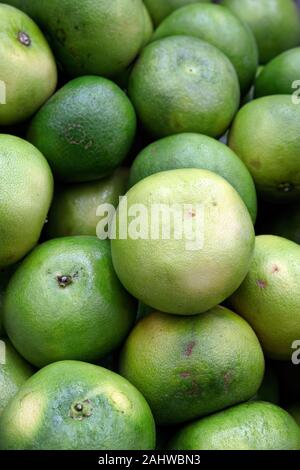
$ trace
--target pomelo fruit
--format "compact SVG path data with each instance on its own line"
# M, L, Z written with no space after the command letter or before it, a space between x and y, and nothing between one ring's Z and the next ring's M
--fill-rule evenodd
M255 84L255 97L260 97L268 95L285 94L293 94L299 89L300 65L300 47L288 50L282 53L277 56L267 64L257 78ZM298 92L297 97L300 96Z
M227 407L236 403L250 399L257 391L261 384L264 372L264 358L258 339L250 326L239 316L227 309L218 306L207 312L196 316L181 317L155 312L142 319L135 327L128 337L120 357L120 373L132 383L144 396L152 409L156 422L160 424L167 424L185 422Z
M35 116L28 130L28 140L43 152L54 172L61 180L72 182L88 181L95 180L110 174L120 165L127 155L133 142L136 129L136 119L133 107L126 95L118 86L111 81L100 77L90 76L75 79L69 82L55 94Z
M287 202L300 199L300 139L299 135L300 117L300 106L293 104L290 95L277 95L256 99L242 107L235 118L229 136L229 146L245 163L253 177L258 191L262 197L270 201Z
M19 390L19 389L34 372L33 368L18 354L8 340L2 338L0 341L0 391L1 398L0 403L0 417L9 402Z
M241 286L231 298L231 303L236 311L248 321L256 332L267 355L278 360L292 360L292 343L300 338L300 247L295 243L280 237L269 235L256 236L254 256L249 272Z
M239 106L240 92L237 74L231 62L222 52L213 46L195 37L183 36L173 36L155 41L145 47L133 68L130 78L128 92L142 123L148 132L156 137L162 137L183 132L196 132L216 137L221 136L228 128Z
M180 169L153 174L141 181L129 190L114 219L116 228L112 236L112 253L115 270L126 289L137 298L153 308L169 313L187 315L201 313L221 302L234 292L244 279L249 269L254 243L254 229L248 210L234 188L224 179L218 175L206 170L192 169Z
M298 46L300 42L300 18L297 6L293 0L223 0L223 4L230 9L233 13L250 27L256 39L259 51L260 63L265 64L282 52L288 49Z
M279 380L274 368L268 363L266 365L265 374L261 385L259 389L255 395L251 400L260 401L265 401L277 404L279 403L279 394L280 396L279 387Z
M298 203L292 205L280 207L276 211L268 222L266 229L267 233L285 238L300 244L300 208Z
M135 159L131 168L129 182L129 188L146 177L158 172L182 168L196 168L209 170L218 174L227 180L237 191L247 207L254 222L257 214L257 201L255 188L252 177L243 162L225 145L207 136L190 133L186 133L167 137L154 142L142 150Z
M1 195L0 216L0 237L1 241L0 254L0 268L14 264L26 255L37 243L46 219L52 198L53 190L53 178L49 165L41 153L33 146L24 140L14 136L0 134L0 171L1 175L0 190Z
M154 33L153 38L155 40L174 35L187 35L197 37L213 45L223 52L230 59L236 70L243 95L248 91L251 85L254 80L258 63L258 52L255 39L250 29L246 26L229 10L221 5L194 3L175 11L161 23Z
M55 91L57 80L57 72L55 60L46 39L36 24L24 13L9 5L0 4L0 28L1 32L0 55L0 126L14 125L30 118L51 95Z
M124 168L120 168L114 172L112 176L94 182L84 183L78 183L60 186L56 191L52 205L49 214L45 232L47 238L52 238L79 235L86 235L95 236L98 223L101 219L97 215L97 208L102 204L110 204L117 208L119 201L119 197L125 194L127 185L128 175L128 170Z
M105 357L121 344L134 322L136 314L135 303L121 285L115 274L112 266L109 242L92 237L66 237L49 241L36 248L23 262L11 279L5 296L4 315L4 324L7 334L18 351L31 363L39 367L62 359L76 359L95 362Z
M38 372L28 380L6 409L0 420L0 449L5 450L106 450L149 450L155 448L155 430L154 421L149 407L142 395L127 381L118 375L101 367L86 363L74 361L62 361L48 366Z
M171 450L300 450L300 432L299 428L292 417L284 410L276 405L266 402L252 402L238 405L197 421L184 427L171 441L170 446Z
M56 56L65 71L72 77L86 75L98 75L106 77L111 77L128 66L134 59L138 53L144 38L144 19L143 2L139 0L116 0L112 1L102 0L82 0L77 4L72 0L38 0L23 0L20 7L30 15L40 26L45 31Z
M148 9L151 15L155 25L158 25L165 18L169 15L175 10L182 7L186 6L186 5L198 2L199 3L208 3L212 0L143 0Z

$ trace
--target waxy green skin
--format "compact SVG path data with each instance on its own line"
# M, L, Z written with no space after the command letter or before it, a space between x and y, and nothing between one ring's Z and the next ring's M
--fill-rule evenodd
M10 135L0 134L0 172L1 176L0 187L1 198L0 213L0 268L5 268L14 264L23 258L37 243L46 220L47 214L53 197L53 177L49 166L45 158L34 146L22 139Z
M254 229L248 210L236 191L225 179L210 171L197 169L178 169L154 174L142 180L130 189L126 195L128 211L136 204L142 204L147 210L146 218L148 225L147 236L136 239L131 234L131 217L125 215L125 222L122 227L128 230L128 238L122 239L119 228L123 220L123 211L118 210L116 217L116 238L111 240L113 264L119 279L130 293L147 305L163 312L182 315L189 315L201 313L224 301L238 288L248 272L254 247ZM179 205L179 213L183 221L193 218L193 214L183 208L187 205L195 210L192 234L193 242L190 246L187 234L177 239L174 217L166 218L159 216L152 221L152 209L154 203L167 208L175 204ZM151 226L160 230L158 237L153 237L150 231ZM163 231L171 229L167 239L162 238Z
M113 82L105 78L92 76L78 78L71 81L58 91L42 108L33 119L29 127L27 138L44 154L58 179L67 182L79 182L92 181L110 175L120 165L127 155L133 142L136 129L136 118L134 108L125 93Z
M4 0L27 12L46 33L56 57L62 65L64 70L72 77L88 75L95 75L110 77L126 68L134 59L138 53L143 41L145 25L144 21L143 2L139 0L87 0L83 2L74 2L74 0L22 0Z
M273 404L265 402L252 402L238 405L195 422L182 429L170 442L169 448L173 450L300 450L300 430L293 418L285 411L281 408Z
M253 330L242 318L224 307L218 306L205 313L195 316L181 317L155 312L140 320L128 337L120 356L120 373L139 389L148 402L154 414L157 423L166 424L186 422L229 406L249 399L256 393L262 382L264 371L264 359L261 347Z
M223 52L230 60L235 67L240 83L242 95L245 95L251 86L255 76L258 63L258 51L255 39L250 29L246 26L229 10L221 5L195 3L175 11L162 22L156 30L153 36L153 41L164 37L176 35L185 35L194 36L207 42L213 45Z
M155 424L149 407L142 395L128 382L118 375L101 367L77 361L62 361L48 366L36 373L22 388L6 409L0 420L0 449L5 450L150 450L155 448Z
M296 88L294 82L299 81L300 71L300 47L297 47L284 52L279 55L269 62L263 69L255 81L255 97L257 98L268 95L283 94L294 94L299 88L296 82ZM299 98L297 94L296 99Z
M5 358L5 364L0 363L0 394L1 398L0 403L0 416L11 399L15 396L19 389L34 372L34 370L17 352L13 347L8 339L1 337L1 353L4 344Z
M265 64L282 52L292 48L298 46L300 42L300 16L297 6L293 0L222 0L223 5L229 8L237 17L248 25L252 31L257 42L259 53L260 63Z
M136 312L135 302L123 288L113 270L109 242L92 237L68 237L51 240L39 246L26 258L11 279L5 296L4 315L4 324L7 334L18 351L31 363L39 367L64 359L76 359L91 362L96 362L108 355L120 345L128 333L135 320ZM67 279L64 283L63 276Z
M280 237L269 235L256 236L254 255L250 269L243 283L230 299L233 308L251 324L257 335L266 354L273 359L290 361L293 352L292 343L300 338L300 248L298 244Z
M213 46L197 38L189 36L173 36L155 41L144 48L133 68L130 78L128 92L131 100L143 125L149 133L156 137L163 137L184 132L195 132L217 137L223 135L228 128L238 108L240 100L240 89L237 74L231 62L222 52Z
M101 219L97 214L98 207L102 204L110 204L117 208L119 201L119 197L125 194L127 185L128 175L128 170L124 168L120 168L114 172L112 176L93 182L63 185L57 189L48 217L48 220L45 231L47 238L51 238L80 235L86 235L95 236L98 223Z
M1 98L0 113L0 126L8 126L17 124L29 119L54 92L57 84L57 72L55 60L46 39L36 24L24 13L8 5L0 4L0 28L1 32L0 59L1 80L5 85L5 105Z
M260 98L252 101L240 109L235 118L229 136L229 146L243 161L252 175L258 192L264 199L276 202L290 202L300 199L300 140L299 136L300 116L300 107L293 103L290 95L275 95Z
M185 133L172 136L161 139L149 145L140 152L133 163L130 171L129 186L130 187L150 175L158 172L182 168L194 168L205 169L216 173L223 177L234 187L241 197L246 205L253 221L255 223L257 212L257 200L255 187L251 175L241 160L225 145L207 136L190 133Z

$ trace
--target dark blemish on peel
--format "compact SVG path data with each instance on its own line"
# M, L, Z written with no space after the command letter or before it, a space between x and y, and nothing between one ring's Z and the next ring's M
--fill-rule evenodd
M273 265L272 269L272 273L278 273L280 270L278 266L277 265Z
M263 280L257 280L256 282L259 288L260 287L262 289L266 288L267 286L267 282Z
M183 378L189 378L191 375L191 373L186 371L182 372L181 371L180 376Z
M196 343L197 342L194 341L190 342L187 346L185 351L185 355L189 357L189 355L190 357L196 344Z

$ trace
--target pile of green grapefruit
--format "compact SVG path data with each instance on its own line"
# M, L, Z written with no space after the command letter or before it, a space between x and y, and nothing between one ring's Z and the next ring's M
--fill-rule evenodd
M0 450L300 450L299 388L287 385L293 376L299 379L300 307L300 16L294 0L224 0L216 4L208 0L81 0L8 0L0 3L0 437Z

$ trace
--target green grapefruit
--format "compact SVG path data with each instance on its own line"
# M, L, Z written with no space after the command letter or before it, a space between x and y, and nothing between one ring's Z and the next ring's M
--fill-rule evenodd
M260 60L260 64L265 64L282 52L288 49L298 46L300 42L300 18L298 8L293 0L223 0L223 4L230 9L233 13L250 27L256 39L258 45Z
M156 137L162 137L183 132L196 132L216 137L222 136L229 126L238 108L240 99L240 90L237 74L232 64L226 56L215 47L195 37L183 36L173 36L155 41L144 48L131 73L128 91L140 119L147 131Z
M9 5L0 4L0 29L1 33L0 54L0 126L14 125L29 119L52 94L55 90L57 81L57 72L55 60L46 39L36 24L24 13Z
M297 89L299 89L300 65L300 47L294 48L284 52L277 56L267 64L257 78L255 84L255 97L260 97L268 95L285 94L290 94L297 93Z
M217 307L201 315L181 317L155 312L142 319L130 334L121 353L120 364L120 373L138 388L149 403L157 423L166 424L185 422L251 398L257 391L262 381L264 370L264 357L256 335L248 324L236 314L223 307Z
M73 77L88 75L98 75L106 77L111 77L126 68L135 58L138 53L144 38L144 13L142 0L81 0L79 4L72 0L20 0L20 7L30 15L40 26L45 31L56 56L66 72ZM9 3L17 0L5 0Z
M23 262L11 279L5 296L4 315L4 324L7 334L18 351L31 363L39 367L59 360L76 359L95 362L105 357L119 346L125 338L134 322L136 314L135 303L121 285L115 274L112 266L109 242L92 237L65 237L49 241L36 248Z
M0 237L1 241L0 254L0 268L14 264L26 255L38 242L51 203L53 191L53 177L47 161L36 148L24 140L14 136L0 134L0 171L1 175L0 190L1 195L0 218Z
M299 428L292 417L285 411L281 408L273 404L265 402L254 402L241 404L200 420L188 425L180 431L173 439L170 444L171 450L289 450L300 450L300 432Z
M255 39L250 29L246 26L229 10L221 5L195 3L179 9L175 11L162 22L153 35L153 40L175 35L185 35L194 36L207 42L213 45L223 52L230 59L236 70L243 95L248 91L251 85L254 80L258 63L258 53Z
M256 332L267 355L278 360L291 360L293 350L292 346L295 340L299 340L300 336L300 247L295 243L280 237L268 235L256 237L254 256L249 272L241 286L231 298L231 303L236 311L248 321Z
M150 450L155 447L155 425L150 409L144 398L128 381L114 373L98 366L76 361L62 361L48 366L38 372L26 382L6 409L0 420L0 450L7 450Z
M300 106L293 104L292 100L290 95L273 95L254 100L242 107L236 116L229 135L229 146L242 160L248 168L253 177L258 191L263 198L276 202L287 202L300 199L300 140L299 136L300 116Z
M192 169L180 169L153 174L130 189L126 196L127 211L124 205L120 206L115 218L116 228L112 243L112 251L114 267L122 283L129 292L147 305L168 313L187 315L201 313L223 301L240 285L249 269L254 243L254 233L252 221L246 207L236 191L227 181L218 175L206 170ZM137 210L135 220L130 213Z
M126 95L118 86L111 81L100 77L90 76L75 79L69 82L54 95L37 114L30 125L28 132L28 140L43 152L57 177L65 181L71 182L92 181L111 174L121 163L127 155L133 142L136 129L136 119L133 107Z

